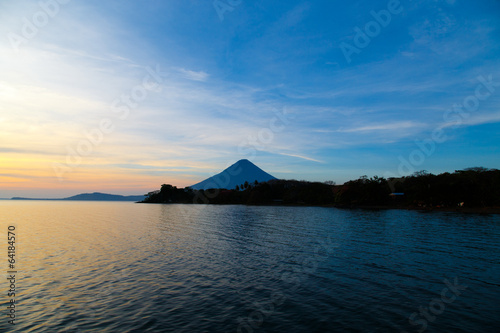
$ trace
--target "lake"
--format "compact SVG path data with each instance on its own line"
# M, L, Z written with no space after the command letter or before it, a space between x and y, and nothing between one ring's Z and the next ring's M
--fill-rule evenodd
M315 207L279 207L188 205L163 205L107 202L0 201L1 269L7 279L0 283L2 304L0 327L1 332L482 332L500 332L500 216L399 210L345 210ZM15 297L9 297L7 234L9 225L15 228ZM8 324L10 299L15 299L15 325Z

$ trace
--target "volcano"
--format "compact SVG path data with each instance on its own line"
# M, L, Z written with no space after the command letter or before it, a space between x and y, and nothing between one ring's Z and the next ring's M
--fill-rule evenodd
M191 186L190 187L195 190L208 189L233 189L238 185L240 186L246 182L253 184L256 182L265 182L271 180L278 179L264 171L247 159L242 159L232 165L220 173Z

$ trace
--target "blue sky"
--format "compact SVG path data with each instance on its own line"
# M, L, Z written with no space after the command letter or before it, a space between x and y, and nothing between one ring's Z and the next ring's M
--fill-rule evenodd
M184 187L198 182L245 157L278 178L344 182L364 175L401 176L423 169L436 173L476 166L500 168L500 1L341 1L106 1L48 0L44 1L2 1L0 9L0 197L23 196L61 196L92 191L133 194L156 190L163 182ZM383 24L376 21L373 12L384 20Z

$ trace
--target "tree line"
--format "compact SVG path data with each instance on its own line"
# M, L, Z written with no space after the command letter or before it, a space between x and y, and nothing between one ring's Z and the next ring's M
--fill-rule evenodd
M332 181L322 182L315 182L292 180L272 180L265 182L247 182L233 189L218 189L194 190L188 187L180 188L166 184L162 185L160 190L148 193L143 203L184 203L207 204L287 205L315 205L345 207L375 206L382 207L446 208L459 207L500 207L500 170L477 167L434 175L422 170L410 176L395 178L371 177L363 176L356 180L352 180L338 186Z

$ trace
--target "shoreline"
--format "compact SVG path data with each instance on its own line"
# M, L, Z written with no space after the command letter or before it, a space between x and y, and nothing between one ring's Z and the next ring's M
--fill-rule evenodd
M354 209L377 210L390 210L394 209L401 210L408 210L426 212L451 212L467 214L500 214L500 207L429 207L407 206L353 206L347 207L333 206L329 206L341 209Z
M254 204L232 203L213 203L203 204L175 202L168 203L150 202L136 202L134 203L151 204L174 204L197 205L242 205L246 206L293 207L314 207L333 208L349 210L359 209L366 210L408 210L426 212L450 212L468 214L480 214L484 215L493 214L500 214L500 207L423 207L413 206L391 205L387 206L383 205L372 205L374 206L366 205L355 206L335 205L319 205L297 204Z

